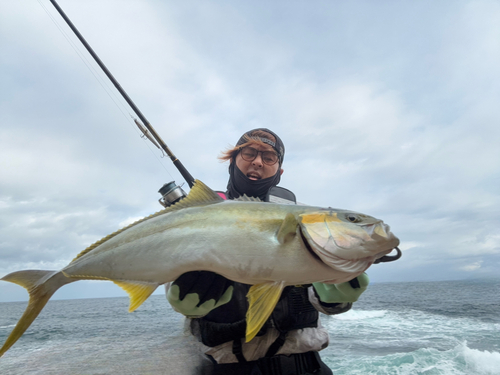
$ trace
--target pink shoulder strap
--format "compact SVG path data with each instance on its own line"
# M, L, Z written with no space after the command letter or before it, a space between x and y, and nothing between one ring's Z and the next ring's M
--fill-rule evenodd
M216 192L219 196L225 200L227 200L226 194L225 193L220 191L216 191Z

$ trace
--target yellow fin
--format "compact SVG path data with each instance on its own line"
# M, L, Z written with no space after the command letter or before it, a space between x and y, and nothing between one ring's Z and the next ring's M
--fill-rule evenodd
M195 180L194 184L189 193L186 197L182 199L173 206L171 207L183 208L201 205L213 204L225 201L218 194L202 182L198 180Z
M296 217L292 213L288 213L282 223L278 231L277 235L277 239L280 244L284 244L295 236L298 224Z
M247 295L247 298L249 302L249 307L246 316L247 325L246 332L246 342L251 341L256 335L262 327L269 317L274 309L285 286L285 281L277 281L275 282L270 282L261 284L253 285L250 289Z
M63 285L76 281L68 278L58 271L27 270L23 271L18 271L5 276L0 280L11 282L22 286L28 290L29 294L29 302L25 311L3 345L0 349L0 357L18 340L36 318L53 294Z
M115 284L119 286L127 292L130 298L129 312L133 312L135 310L155 291L159 284L153 283L142 282L134 281L122 281L112 280Z

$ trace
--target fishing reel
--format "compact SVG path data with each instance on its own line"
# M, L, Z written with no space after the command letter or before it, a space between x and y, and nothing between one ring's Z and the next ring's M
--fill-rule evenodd
M159 199L159 203L166 208L172 205L187 196L186 192L181 188L182 184L177 186L174 180L170 182L165 184L158 191L163 197Z

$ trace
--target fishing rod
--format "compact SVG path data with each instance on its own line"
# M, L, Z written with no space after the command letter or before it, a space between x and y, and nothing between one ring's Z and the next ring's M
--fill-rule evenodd
M157 147L164 151L170 158L175 166L191 188L194 183L194 179L181 162L173 153L165 143L139 109L107 68L68 17L55 0L50 1L67 24L87 50L115 87L136 114L142 122L142 125L136 118L134 121L144 135ZM181 198L185 194L180 187L176 186L174 180L162 187L159 191L163 198L159 202L165 206L173 203ZM167 196L175 201L168 203Z

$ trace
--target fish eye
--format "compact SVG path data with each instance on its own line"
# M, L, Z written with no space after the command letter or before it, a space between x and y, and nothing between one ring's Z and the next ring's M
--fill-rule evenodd
M361 221L361 219L358 215L352 214L348 214L347 213L346 218L349 222L356 223Z

